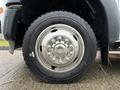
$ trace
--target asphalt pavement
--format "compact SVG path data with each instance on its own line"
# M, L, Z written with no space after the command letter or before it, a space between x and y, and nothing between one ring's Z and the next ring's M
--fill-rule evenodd
M68 84L51 84L45 83L38 79L39 78L32 73L31 73L25 64L23 58L22 53L23 52L19 50L14 52L16 53L13 55L9 54L9 52L5 50L3 52L1 49L0 54L0 90L120 90L120 63L119 58L115 59L113 59L117 56L118 58L118 55L114 56L110 56L112 57L111 62L111 66L102 66L99 61L100 61L100 56L98 52L97 57L97 58L95 63L93 64L91 68L81 81L77 82L78 83Z

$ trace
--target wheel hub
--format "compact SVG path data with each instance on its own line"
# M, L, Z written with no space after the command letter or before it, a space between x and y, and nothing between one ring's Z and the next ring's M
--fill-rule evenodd
M71 41L63 36L58 36L53 38L47 43L49 44L48 47L47 51L47 55L49 58L49 62L53 65L57 66L60 65L58 66L69 64L69 63L74 56L74 51L73 46Z
M63 24L55 24L50 26L44 30L43 31L38 37L37 41L36 42L36 50L35 48L36 55L39 61L45 68L54 72L63 72L68 71L76 67L81 61L83 57L85 49L84 48L84 42L81 36L77 31L77 30L70 26ZM53 69L52 67L54 67L54 71Z
M56 45L54 49L55 53L59 55L60 56L66 54L67 47L66 49L65 45L61 44L57 44L59 45Z

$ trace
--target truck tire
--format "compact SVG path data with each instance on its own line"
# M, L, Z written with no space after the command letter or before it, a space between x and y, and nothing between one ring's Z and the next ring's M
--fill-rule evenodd
M30 70L37 74L41 80L42 80L49 83L71 83L79 80L88 70L95 58L97 49L96 38L93 32L93 31L87 23L80 17L76 15L69 12L59 11L54 11L41 16L32 23L25 35L23 43L23 53L24 59Z

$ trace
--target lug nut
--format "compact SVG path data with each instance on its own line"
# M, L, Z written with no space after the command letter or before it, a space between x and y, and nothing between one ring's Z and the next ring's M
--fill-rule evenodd
M59 62L59 64L63 64L64 63L60 57Z
M68 44L65 44L66 47L68 47Z
M51 48L51 45L48 45L48 48Z
M54 48L56 44L54 44L53 43L52 48Z
M63 44L64 44L64 41L59 42Z
M55 58L51 59L55 61L57 59Z
M73 52L70 52L70 54L73 54Z
M68 56L67 58L66 56L66 60L69 60Z
M60 36L59 35L58 40L61 40L62 38L62 36Z
M49 55L51 55L50 51L48 54Z
M57 41L56 40L56 44L59 44L61 42Z
M67 42L69 42L69 40L67 39L64 40Z
M55 39L50 40L54 43L55 41Z

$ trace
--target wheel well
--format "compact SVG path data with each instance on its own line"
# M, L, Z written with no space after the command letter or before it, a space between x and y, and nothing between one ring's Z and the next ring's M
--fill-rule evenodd
M55 11L60 11L60 10L64 11L68 11L76 14L80 16L88 22L92 28L96 36L98 43L104 39L104 43L108 43L108 35L107 22L106 15L104 9L104 8L100 2L99 0L56 0L58 1L54 0L43 0L41 3L41 0L35 0L37 1L31 0L22 0L22 5L23 5L21 17L22 17L22 23L26 25L27 26L28 26L38 17L48 12ZM21 34L21 32L18 32L18 34ZM22 36L24 36L23 34Z

